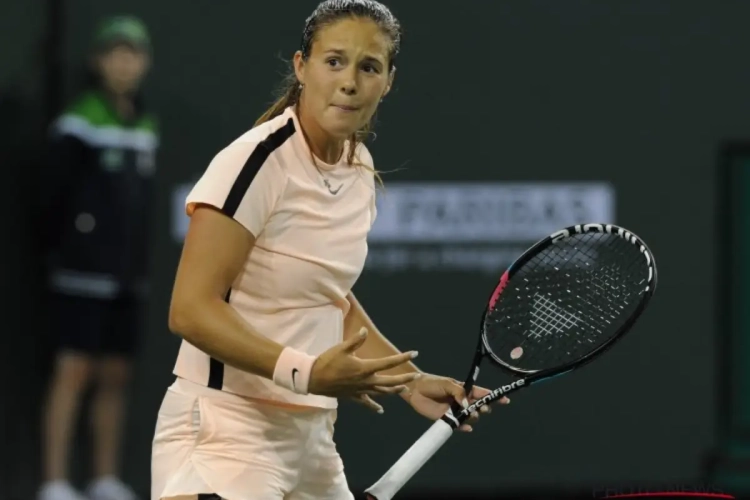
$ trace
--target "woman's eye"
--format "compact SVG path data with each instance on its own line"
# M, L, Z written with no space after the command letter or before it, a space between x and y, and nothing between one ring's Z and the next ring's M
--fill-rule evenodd
M337 67L340 61L337 59L333 58L327 60L327 64L332 67Z
M365 71L369 73L378 73L379 71L377 67L376 66L369 64L367 64L363 66L364 71Z

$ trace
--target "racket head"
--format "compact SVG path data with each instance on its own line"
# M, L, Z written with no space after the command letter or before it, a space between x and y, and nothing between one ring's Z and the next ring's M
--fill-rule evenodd
M645 242L631 231L617 225L591 223L566 227L540 240L520 256L505 272L491 295L482 317L481 340L483 354L503 369L530 382L563 373L582 366L607 350L627 333L649 304L657 286L657 269L654 257Z

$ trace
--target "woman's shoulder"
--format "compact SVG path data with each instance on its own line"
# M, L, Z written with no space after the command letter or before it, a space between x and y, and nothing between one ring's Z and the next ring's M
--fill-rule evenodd
M374 160L372 155L370 151L364 142L358 142L355 148L355 157L362 163L367 167L374 168Z
M253 125L252 127L240 135L233 143L238 143L263 144L277 147L282 144L295 133L295 126L293 120L284 114L282 114L262 123Z
M232 139L216 152L213 161L219 163L228 162L239 165L244 164L254 157L258 170L265 163L282 164L276 160L275 152L294 132L293 126L287 126L283 117L278 116L268 121L256 125Z
M377 173L375 166L373 157L370 151L364 143L360 142L355 146L354 157L354 163L359 173L365 180L366 185L371 188L375 188Z

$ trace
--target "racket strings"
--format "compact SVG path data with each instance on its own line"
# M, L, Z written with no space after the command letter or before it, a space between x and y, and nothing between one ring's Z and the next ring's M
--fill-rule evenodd
M570 266L574 264L576 268L581 268L574 259L561 258L549 252L536 255L517 275L528 281L527 289L534 290L534 312L541 313L531 322L538 325L538 319L547 319L551 316L556 317L564 324L568 324L564 317L565 313L575 318L562 308L556 307L552 301L540 294L540 290L546 286L548 295L556 289L568 289L568 283L557 280L549 274L538 272L547 268L553 268L557 271L567 271ZM601 288L596 282L598 276L593 275L593 269L578 277L578 283L587 288L595 287ZM591 253L589 248L583 247L579 252L585 257L592 259L596 256ZM601 265L599 271L605 270L611 266ZM547 307L540 307L539 300L545 302ZM560 253L565 254L568 249L563 249ZM496 309L492 314L497 314L500 309ZM588 259L582 263L588 265ZM538 283L541 279L545 283ZM600 309L602 307L591 304ZM549 315L551 311L555 315Z
M570 329L580 323L582 315L569 312L566 318L566 308L563 300L563 307L548 307L555 302L547 300L548 306L539 308L538 296L534 303L532 325L530 338L539 341L540 336L546 343L547 351L536 349L529 352L536 355L526 357L526 363L539 364L539 354L547 354L548 359L546 364L550 363L554 364L566 361L569 356L577 357L583 355L591 347L581 340L587 340L589 344L595 343L593 339L580 335L580 332L575 332L578 336L571 352L571 344L567 345L565 350L553 348L560 347L560 339L549 335L541 336L533 330L533 326L539 326L540 322L549 324L552 316L551 328L543 328L544 333L553 332L570 333ZM590 270L576 280L583 287L600 294L611 276L618 268L602 264L598 274L592 274ZM597 320L597 315L590 315L587 322L599 333L609 325ZM592 306L599 310L599 317L610 323L607 313L600 304L592 304L590 300L587 305ZM583 266L575 266L576 259L570 259L558 269L565 270L573 265L573 267L585 268L589 261L584 259ZM589 259L595 257L595 253L584 247L582 254ZM609 245L615 240L609 240ZM564 327L560 328L561 323Z
M525 363L540 364L540 354L544 354L548 359L544 360L544 365L564 363L570 357L580 357L591 349L591 344L597 344L591 336L581 335L579 331L571 332L572 328L583 322L582 327L590 326L598 334L602 334L604 329L608 327L611 322L606 316L614 317L599 304L593 304L588 300L588 305L598 309L600 315L590 315L582 320L584 314L576 304L567 304L564 296L561 302L563 307L557 307L552 311L553 325L561 323L567 327L556 330L569 337L573 332L577 337L565 339L568 344L563 346L560 338L548 335L543 337L545 344L546 350L532 349ZM558 268L562 271L567 271L572 265L586 270L576 281L581 286L591 291L596 292L605 297L602 284L607 284L608 279L618 268L604 263L597 269L598 273L593 272L590 265L592 260L598 256L593 250L582 245L581 254L586 258L577 263L575 258L568 259ZM549 323L550 308L543 308L540 315L539 306L533 312L532 326L539 323L539 317ZM568 312L569 318L565 317L565 310L570 308L575 309L575 313ZM604 245L613 245L618 240L610 239ZM539 341L539 335L534 335L532 330L531 338ZM584 298L579 294L575 294L578 299ZM554 304L549 298L546 302ZM567 289L570 283L564 283ZM590 238L596 235L586 235ZM538 299L534 304L538 306ZM569 319L576 318L575 322ZM546 333L550 329L544 329Z
M612 328L624 310L623 306L611 298L612 292L618 288L616 284L622 278L618 267L604 266L596 275L590 271L580 280L580 284L589 290L593 289L601 298L609 302L609 307L603 306L601 301L596 303L579 294L575 297L580 303L570 305L578 310L587 307L591 308L591 313L587 318L588 325L592 331L587 335L581 335L568 344L565 349L556 349L548 344L548 350L552 358L548 364L558 365L583 356L609 338L608 331L613 335L617 328ZM560 339L550 338L556 346L560 344ZM635 265L638 261L633 261L629 267ZM534 362L534 359L530 359L526 362Z
M637 297L643 292L648 277L645 258L637 246L616 235L601 233L585 233L564 239L540 252L518 270L507 285L486 321L485 334L488 345L495 355L509 365L524 370L537 370L569 362L586 354L614 335L620 325L638 304Z

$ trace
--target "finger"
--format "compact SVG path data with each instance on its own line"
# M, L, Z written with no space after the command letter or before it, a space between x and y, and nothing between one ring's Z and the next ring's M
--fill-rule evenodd
M361 390L363 391L359 391L357 394L361 395L376 396L382 396L383 394L377 391L373 390Z
M404 385L400 385L398 386L389 387L383 386L375 386L370 390L376 394L401 394L409 389Z
M353 335L341 344L343 351L348 353L352 353L362 346L365 341L367 337L368 331L364 326L356 335Z
M407 384L421 377L420 373L413 372L411 373L396 375L373 375L364 380L363 383L368 384L371 388L376 386L387 387L393 387Z
M473 430L472 426L466 424L462 424L459 428L459 431L466 432L472 432Z
M508 404L510 403L510 399L507 397L503 397L496 403L499 404Z
M474 386L471 391L471 396L470 396L472 400L476 400L480 399L490 393L490 390L487 389L482 387L476 386Z
M375 411L379 414L383 414L384 410L382 406L375 402L369 395L365 394L361 394L354 398L357 402Z
M479 417L478 413L476 412L472 412L468 419L466 420L466 424L470 424L468 425L474 424L478 421Z
M492 411L489 405L486 405L481 407L479 413L482 414L488 414Z
M418 353L416 351L413 351L376 359L362 360L364 372L369 375L381 371L385 371L403 364L412 360L417 357Z
M359 394L366 394L370 396L378 396L392 394L400 394L409 390L406 386L386 387L379 386L375 386L372 388L358 391Z
M468 403L466 393L464 387L460 384L452 380L449 385L445 386L447 392L453 397L456 402L464 408L468 407Z

